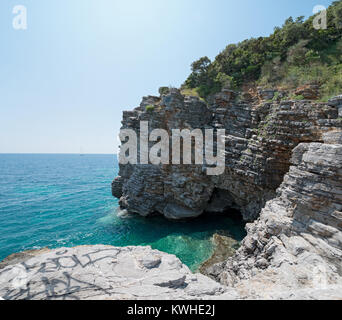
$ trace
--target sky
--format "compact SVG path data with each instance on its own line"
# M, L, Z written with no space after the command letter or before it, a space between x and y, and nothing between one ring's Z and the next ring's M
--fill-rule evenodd
M236 43L251 37L267 36L272 33L275 26L281 26L287 17L310 16L315 5L330 6L331 0L177 0L0 0L0 153L116 153L119 145L118 138L123 110L130 110L138 106L143 96L157 95L159 86L170 86L179 87L189 75L191 63L205 55L212 59L230 43ZM24 5L27 10L27 30L17 30L13 28L13 8L17 5Z

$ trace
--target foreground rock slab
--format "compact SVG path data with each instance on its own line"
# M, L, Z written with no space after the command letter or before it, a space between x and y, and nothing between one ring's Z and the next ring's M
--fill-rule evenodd
M130 247L120 248L100 245L98 246L87 246L72 248L63 248L49 251L33 257L31 252L28 256L28 260L13 264L9 260L7 266L0 270L0 297L6 300L41 300L52 299L56 300L103 299L107 300L172 299L212 299L223 294L233 299L237 298L233 289L230 294L222 285L200 274L195 275L175 256L153 250L149 247Z
M17 259L7 259L0 270L0 300L7 300L152 300L224 300L259 299L342 299L342 286L336 285L294 288L290 286L284 287L282 281L278 287L274 282L274 277L266 272L261 278L248 281L242 286L234 288L222 285L201 274L194 274L175 256L153 250L149 247L129 247L121 248L100 245L39 251L37 255L21 253L21 262L17 263ZM26 254L27 260L23 259ZM288 274L289 280L292 276Z

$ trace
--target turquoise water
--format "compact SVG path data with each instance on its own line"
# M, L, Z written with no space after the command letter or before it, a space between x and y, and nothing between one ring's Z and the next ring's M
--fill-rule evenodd
M185 222L170 222L161 217L145 218L140 217L122 218L117 216L118 201L111 196L111 181L118 172L118 165L115 157L108 155L10 155L0 154L0 260L13 253L25 250L46 247L55 248L63 246L70 247L80 245L107 244L116 246L139 245L151 245L152 248L175 254L194 271L199 264L210 257L213 249L211 238L216 231L226 231L235 239L239 241L245 236L244 225L239 221L223 216L205 217Z

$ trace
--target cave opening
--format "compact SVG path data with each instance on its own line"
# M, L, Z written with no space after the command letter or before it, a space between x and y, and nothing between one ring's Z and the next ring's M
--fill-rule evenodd
M220 214L225 215L229 217L233 220L240 221L244 221L243 216L238 205L235 202L229 191L217 188L215 188L213 192L210 200L205 210L205 214L209 214L211 215L216 214Z

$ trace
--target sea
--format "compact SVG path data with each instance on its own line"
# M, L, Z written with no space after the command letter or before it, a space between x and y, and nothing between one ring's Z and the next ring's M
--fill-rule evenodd
M170 221L160 216L145 218L136 215L127 217L121 217L118 201L111 194L111 181L119 174L118 162L115 155L13 154L0 154L0 261L12 253L33 249L69 247L100 244L118 246L148 246L175 255L194 272L201 264L211 256L214 250L213 235L218 232L223 232L239 242L245 237L244 223L240 219L232 218L228 215L205 215L199 218L186 221Z

